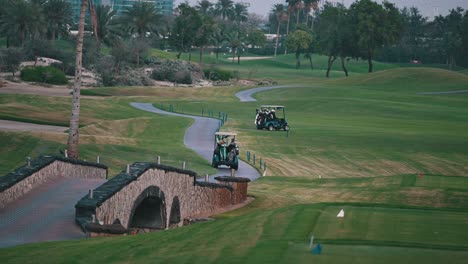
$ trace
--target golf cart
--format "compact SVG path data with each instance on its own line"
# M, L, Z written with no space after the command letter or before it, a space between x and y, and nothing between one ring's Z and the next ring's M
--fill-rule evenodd
M219 165L224 165L236 170L238 169L238 162L239 148L235 140L237 134L232 132L215 132L215 143L214 147L215 147L212 160L212 166L217 169Z
M264 129L264 128L270 131L277 130L281 130L288 131L289 127L287 122L285 118L285 107L278 105L262 105L259 111L257 108L257 115L256 113L255 124L258 130Z

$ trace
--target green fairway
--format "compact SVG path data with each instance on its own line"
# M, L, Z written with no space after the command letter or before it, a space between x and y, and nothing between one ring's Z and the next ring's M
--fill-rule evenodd
M237 131L242 159L247 160L247 150L267 164L267 176L249 184L249 192L256 200L244 208L219 215L215 221L144 235L34 244L0 250L0 263L50 262L55 263L103 263L112 262L149 263L392 263L396 262L437 263L443 262L462 263L468 258L468 237L465 232L468 215L468 133L468 94L430 95L420 93L465 90L468 76L458 72L422 67L402 68L398 65L376 64L378 72L367 75L365 62L350 61L351 78L322 79L324 57L313 58L318 68L312 72L307 67L295 71L293 55L259 61L242 61L240 66L223 61L219 66L246 74L253 73L252 78L273 78L283 84L296 83L299 87L262 92L254 95L258 102L240 103L234 94L249 87L188 88L184 87L120 87L87 89L82 93L95 96L82 98L80 140L81 159L93 160L100 154L102 162L110 166L110 176L121 171L126 164L138 161L154 161L160 155L164 164L178 166L186 160L188 168L202 174L215 172L209 163L183 146L183 134L192 121L186 118L163 116L134 109L129 102L148 102L168 110L170 105L177 112L200 115L227 113L228 119L222 130ZM48 124L67 124L70 99L39 96L1 94L0 99L0 114L2 118ZM64 148L67 134L1 132L0 137L1 145L0 167L3 174L22 164L27 156L55 153ZM291 128L289 135L282 131L269 132L257 130L254 125L255 109L264 104L286 105L286 116ZM322 255L311 255L308 245L311 234L323 247ZM341 207L347 212L345 218L335 218ZM334 68L334 78L341 74L339 68Z
M150 260L154 263L308 263L316 261L320 263L339 263L348 258L360 263L392 263L396 260L434 263L445 258L454 259L453 263L461 263L468 255L467 249L468 241L466 234L459 234L460 226L467 220L468 212L455 212L407 210L378 207L358 207L342 205L349 214L343 219L337 219L335 214L341 206L319 205L305 205L259 211L235 217L222 219L212 222L198 224L172 230L136 236L90 239L75 241L25 245L7 249L0 249L0 262L5 263L22 263L37 262L60 263L64 262L83 263L102 263L117 262L146 263ZM323 250L321 255L311 255L309 247L309 240L312 233L315 237L315 243L322 243ZM430 249L435 244L439 245L439 249ZM41 253L46 249L50 249L47 255Z
M321 238L325 241L329 240L346 243L366 243L379 245L381 243L392 243L397 246L400 243L407 243L409 247L411 244L431 247L459 247L467 249L468 243L468 232L459 232L466 227L466 223L468 216L468 212L454 212L407 209L397 209L373 207L369 208L365 207L345 206L331 206L326 208L321 214L313 231L314 235L320 242ZM337 215L340 209L344 209L345 214L345 218L338 218Z
M138 110L130 106L127 101L122 102L118 99L112 98L105 100L82 99L82 103L80 147L80 158L94 161L99 154L101 162L109 166L110 177L119 172L127 165L137 161L156 161L157 157L161 155L161 161L168 165L181 166L182 161L186 161L187 168L194 170L201 174L212 173L214 170L209 163L184 146L182 139L186 129L191 123L190 119L157 115ZM20 95L0 95L0 111L4 118L38 123L67 125L69 102L67 98ZM67 133L51 133L41 132L19 133L2 133L0 135L0 141L5 142L2 146L3 157L0 161L0 172L5 173L22 164L27 156L36 157L42 154L59 154L58 149L64 149L67 138ZM8 151L16 148L14 155L9 155Z

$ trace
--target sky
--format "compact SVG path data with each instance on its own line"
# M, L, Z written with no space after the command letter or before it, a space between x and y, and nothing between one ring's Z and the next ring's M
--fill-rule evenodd
M397 7L402 8L405 6L416 6L421 11L424 16L431 18L438 14L446 15L449 9L453 9L459 6L467 10L468 8L468 0L389 0L389 2L395 3ZM241 2L250 4L249 12L251 12L266 16L273 5L277 3L285 3L285 1L279 0L232 0L235 2ZM355 1L353 0L333 0L329 2L341 2L348 6ZM187 0L191 5L195 5L199 0ZM175 7L180 3L185 2L185 0L175 0ZM211 0L212 4L216 2L216 0ZM375 1L381 3L383 0L377 0Z

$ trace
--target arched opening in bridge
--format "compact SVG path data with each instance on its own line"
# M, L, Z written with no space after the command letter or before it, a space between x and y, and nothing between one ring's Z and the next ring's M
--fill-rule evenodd
M176 195L173 200L170 213L169 226L177 226L177 224L179 224L181 220L180 209L180 204L179 199Z
M162 229L166 228L166 210L164 193L156 186L150 186L143 191L138 197L135 201L132 210L130 217L130 228L141 228Z

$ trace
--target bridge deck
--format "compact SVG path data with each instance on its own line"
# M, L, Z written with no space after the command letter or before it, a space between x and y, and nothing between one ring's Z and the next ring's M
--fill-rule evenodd
M78 200L83 197L87 193L89 189L93 189L102 184L106 180L98 179L73 179L63 178L58 180L48 182L39 186L24 196L0 210L0 247L5 247L34 242L73 239L84 237L84 234L75 222L75 211L74 207Z

